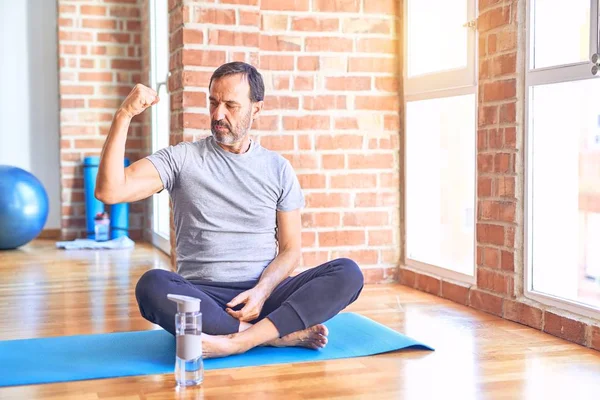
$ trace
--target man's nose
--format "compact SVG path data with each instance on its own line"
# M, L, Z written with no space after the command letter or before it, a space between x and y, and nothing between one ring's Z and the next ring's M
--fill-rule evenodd
M217 121L221 121L221 120L225 119L225 107L222 103L215 108L213 115L213 119Z

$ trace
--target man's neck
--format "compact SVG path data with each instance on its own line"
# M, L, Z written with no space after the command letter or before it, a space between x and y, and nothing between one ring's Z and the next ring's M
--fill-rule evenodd
M247 135L239 142L235 143L231 145L227 145L217 142L217 143L220 147L226 151L236 154L240 154L245 153L249 151L251 143L250 139Z

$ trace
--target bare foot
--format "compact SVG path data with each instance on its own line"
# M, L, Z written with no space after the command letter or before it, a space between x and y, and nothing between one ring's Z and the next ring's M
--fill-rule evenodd
M232 335L223 335L215 336L202 333L202 342L203 358L214 358L223 357L235 354L241 353L244 351L236 341L232 340Z
M313 349L323 348L327 343L328 330L323 324L318 324L301 331L295 332L267 343L265 345L277 347L303 347Z
M242 340L243 333L239 333L215 336L202 333L203 343L203 358L217 358L245 352L251 347L248 343ZM303 330L292 333L281 338L275 339L264 344L264 346L285 347L303 347L313 349L323 348L327 343L328 330L324 325L319 324Z

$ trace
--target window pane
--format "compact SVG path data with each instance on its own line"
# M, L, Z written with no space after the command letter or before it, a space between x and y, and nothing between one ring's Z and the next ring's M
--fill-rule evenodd
M168 4L168 0L153 0L155 3L155 10L156 14L155 19L155 24L154 28L156 36L155 35L156 44L153 52L156 71L156 76L159 82L164 80L169 70L169 49Z
M407 184L406 190L407 256L411 259L466 274L472 275L474 268L474 214L475 192L475 128L476 124L475 115L476 104L475 94L461 96L409 102L406 107L406 169Z
M156 115L155 123L153 127L154 143L153 152L169 145L170 113L169 94L167 90L167 75L169 71L169 42L168 19L168 0L154 0L155 4L155 11L154 26L152 27L154 36L154 47L152 50L153 87L157 87L161 83L158 94L160 98L160 102L152 108Z
M586 61L590 60L590 0L570 0L566 2L562 0L531 0L534 18L533 43L533 68L540 68Z
M168 19L168 0L153 0L155 13L152 26L153 44L151 51L152 61L152 85L155 89L161 83L158 93L161 101L152 108L154 115L152 130L153 134L153 151L156 151L169 145L170 113L169 95L166 83L169 70L169 42Z
M406 20L408 25L408 47L407 51L408 69L408 76L413 77L426 74L463 68L467 68L468 39L467 41L468 28L462 27L468 20L468 0L408 0L407 16Z
M160 100L153 108L152 111L156 113L155 126L153 126L153 132L155 132L155 147L154 151L161 149L169 145L170 123L170 96L166 89L166 85L161 85L160 91L158 93Z
M168 20L168 0L152 0L154 7L153 24L151 25L153 42L151 48L152 87L156 88L160 85L158 93L161 101L152 108L153 117L152 122L153 152L169 146L170 122L170 99L166 83L169 66L169 43ZM168 192L164 191L155 195L153 200L154 210L153 231L168 240L170 232L170 221L169 198Z
M530 248L532 253L533 290L578 302L600 307L600 103L593 101L593 93L600 91L600 80L585 80L533 87L531 96L532 146L530 150L532 199L530 209L532 219Z

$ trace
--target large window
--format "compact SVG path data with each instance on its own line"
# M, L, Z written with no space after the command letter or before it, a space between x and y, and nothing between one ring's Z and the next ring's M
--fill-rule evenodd
M168 0L149 0L150 14L150 62L151 66L150 73L150 84L157 91L161 101L151 108L152 116L152 153L169 145L170 117L169 95L166 82L169 71L169 41L168 18ZM166 252L170 254L170 220L169 195L167 191L163 191L153 196L152 243Z
M469 22L474 20L476 13L475 0L405 0L405 57L404 74L406 107L405 146L405 168L406 264L425 271L470 282L474 281L475 258L476 106L476 31Z
M566 3L559 0L529 0L528 9L529 26L527 67L527 209L526 242L527 266L526 294L542 302L591 313L600 308L600 102L596 100L600 89L600 80L593 75L591 59L593 54L598 52L598 0L573 0Z

